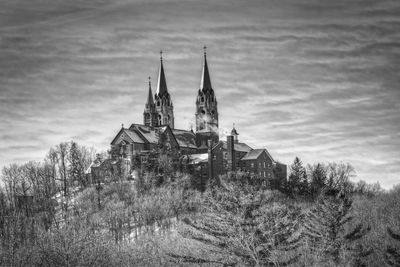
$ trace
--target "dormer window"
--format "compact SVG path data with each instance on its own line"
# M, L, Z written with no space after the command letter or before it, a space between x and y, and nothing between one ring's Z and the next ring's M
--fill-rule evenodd
M201 102L204 102L204 96L201 97Z
M160 106L160 101L157 101L157 106Z

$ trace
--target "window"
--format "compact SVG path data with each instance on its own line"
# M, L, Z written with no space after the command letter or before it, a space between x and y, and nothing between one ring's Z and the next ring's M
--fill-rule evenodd
M157 106L160 106L160 101L157 101Z
M261 169L261 164L263 163L259 162L259 166Z
M266 162L264 160L264 168L266 168ZM265 176L265 175L264 174L264 176Z
M251 166L251 168L254 168L254 163L252 161Z
M204 97L201 97L201 102L204 102Z

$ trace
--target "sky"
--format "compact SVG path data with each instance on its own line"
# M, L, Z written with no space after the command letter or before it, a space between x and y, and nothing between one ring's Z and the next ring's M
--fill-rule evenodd
M358 178L388 188L400 181L400 1L396 0L259 0L178 1L170 0L140 1L126 0L0 0L0 167L10 164L43 159L49 148L63 141L75 140L80 144L102 150L108 149L111 141L123 124L142 123L148 85L148 76L152 77L155 91L159 62L159 50L163 50L164 65L168 88L174 103L175 128L188 129L194 124L195 101L199 87L203 58L203 45L207 46L207 57L212 84L218 100L219 121L221 132L229 132L234 122L240 139L255 148L267 148L274 159L290 165L297 155L304 163L329 162L341 162L353 164Z

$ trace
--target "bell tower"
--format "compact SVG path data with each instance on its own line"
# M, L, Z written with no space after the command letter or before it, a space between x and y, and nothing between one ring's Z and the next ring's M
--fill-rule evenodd
M143 115L143 121L144 125L151 126L156 126L158 125L157 114L155 105L152 92L151 85L151 79L149 76L149 85L147 101L145 105L145 107Z
M196 131L198 146L200 146L208 142L205 140L211 139L215 143L219 141L218 119L218 115L217 100L214 91L212 87L208 68L206 50L206 46L204 46L204 60L202 74L200 84L196 101L196 111L195 115L196 119Z
M173 130L174 126L174 121L173 106L171 98L167 88L166 80L164 72L163 63L162 51L160 51L160 65L158 78L157 89L154 99L155 105L155 109L157 113L157 125L160 126L165 125L169 125Z

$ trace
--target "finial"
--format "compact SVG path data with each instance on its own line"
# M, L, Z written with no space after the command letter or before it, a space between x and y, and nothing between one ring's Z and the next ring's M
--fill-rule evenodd
M123 123L121 124L122 128L124 128L124 124Z
M161 49L160 52L160 60L162 61L163 60L162 55L163 53Z
M149 89L151 86L151 77L149 75L148 79L149 83Z
M203 48L204 52L204 56L206 57L206 53L207 51L206 50L207 48L205 44Z
M235 129L235 123L233 123L233 129Z

